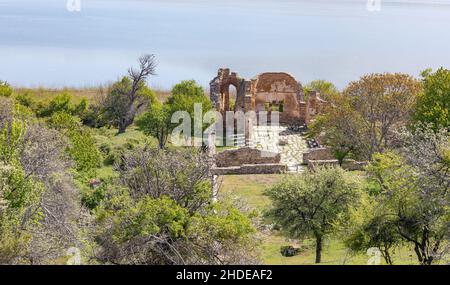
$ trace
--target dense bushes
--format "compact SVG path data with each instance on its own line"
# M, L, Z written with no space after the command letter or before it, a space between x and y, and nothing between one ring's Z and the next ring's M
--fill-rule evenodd
M27 113L23 113L24 109L10 100L0 100L0 107L0 263L13 264L30 263L34 264L53 263L59 258L64 257L67 245L77 241L78 204L74 202L73 189L67 170L68 162L64 153L66 144L62 136L59 132L50 129Z
M249 218L227 202L211 203L210 184L208 173L209 164L203 154L190 150L181 150L169 151L150 148L151 149L138 149L127 152L123 159L123 164L118 168L121 183L108 194L109 196L96 210L100 224L101 233L98 237L102 245L101 251L98 257L101 262L120 264L234 264L254 262L252 252L254 228Z
M67 150L68 153L75 162L75 169L82 175L88 177L95 177L97 167L100 167L101 156L96 146L95 141L90 131L84 128L76 117L64 112L58 112L53 114L49 121L50 126L60 131L68 137L69 141L69 146Z
M0 80L0 97L10 97L12 95L13 91L12 89L8 83Z
M433 73L431 70L427 70L422 73L423 79L424 91L418 98L416 109L414 116L415 121L427 124L431 124L435 130L442 128L450 128L450 70L440 68Z

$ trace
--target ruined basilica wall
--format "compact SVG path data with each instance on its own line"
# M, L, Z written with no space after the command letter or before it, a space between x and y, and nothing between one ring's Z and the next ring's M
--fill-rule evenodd
M323 107L326 103L315 93L309 95L306 103L302 85L292 76L287 73L281 72L271 72L263 73L250 80L246 80L238 76L236 72L232 72L227 68L223 69L219 69L218 74L210 83L210 98L217 110L221 111L225 111L229 110L230 104L230 98L229 89L230 85L235 86L237 92L235 100L235 111L242 111L246 112L251 111L266 111L266 104L272 105L273 110L277 110L277 106L283 105L283 110L280 114L280 123L297 125L300 124L309 123L316 115L322 111Z
M286 73L264 73L259 75L254 82L255 86L254 90L255 108L258 111L263 111L266 103L276 102L277 105L283 102L283 112L280 113L280 122L282 123L293 124L298 123L300 116L300 111L299 98L302 94L301 85L290 75Z

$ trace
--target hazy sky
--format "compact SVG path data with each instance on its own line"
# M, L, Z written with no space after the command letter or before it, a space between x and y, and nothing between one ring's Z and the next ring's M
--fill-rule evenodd
M158 59L158 76L150 79L150 84L155 87L169 88L178 81L185 79L195 79L205 86L216 74L218 67L229 67L245 77L252 77L263 71L287 71L303 83L316 79L328 79L342 88L349 82L368 72L406 72L416 76L425 68L444 66L450 68L450 1L393 1L381 0L381 11L368 11L366 0L143 0L81 0L81 12L71 12L66 8L67 0L0 0L0 78L18 86L91 86L114 80L125 73L128 67L134 65L138 56L145 53L154 53Z

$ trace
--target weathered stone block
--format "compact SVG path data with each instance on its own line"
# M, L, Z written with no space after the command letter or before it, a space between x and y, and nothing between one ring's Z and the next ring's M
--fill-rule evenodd
M242 148L230 150L226 150L215 155L216 165L219 167L225 167L240 166L246 164L264 164L279 163L281 159L280 154L269 152L262 151L260 150L247 147Z

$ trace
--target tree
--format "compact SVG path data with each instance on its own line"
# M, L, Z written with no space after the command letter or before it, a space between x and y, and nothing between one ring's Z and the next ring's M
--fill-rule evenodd
M340 168L320 168L315 172L308 172L299 176L287 176L285 180L269 189L266 193L271 199L273 203L273 208L268 212L268 216L273 218L288 234L294 238L300 238L313 237L316 242L316 263L320 263L324 238L335 230L334 224L347 215L351 205L357 202L358 198L358 193L354 184L346 179L344 171Z
M337 96L339 93L338 89L336 87L333 83L323 80L314 80L307 84L304 88L307 94L310 91L315 91L320 93L322 99L328 100L333 97Z
M9 84L6 82L0 80L0 97L11 97L13 91Z
M350 152L360 159L370 159L374 153L386 151L393 142L394 133L402 126L408 124L418 95L421 89L421 84L409 75L403 74L387 74L373 74L364 76L358 81L350 83L341 96L334 97L328 110L318 125L314 126L315 134L321 136L324 143L344 153Z
M168 104L170 107L170 111L172 114L178 111L184 111L188 112L192 121L194 120L194 110L195 104L200 104L202 108L203 114L201 114L201 119L205 113L212 109L212 104L208 96L206 96L204 91L202 87L197 84L194 80L186 80L188 81L183 81L175 85L172 90L171 95L168 100ZM193 129L194 127L193 122L191 125ZM202 127L205 128L206 124ZM193 136L193 130L192 133Z
M378 248L386 263L390 265L394 264L393 255L393 251L399 246L403 244L403 240L397 231L396 225L392 217L390 212L386 210L386 206L380 198L380 193L384 190L370 178L362 191L360 204L351 209L349 217L340 227L344 229L340 234L346 246L354 252L365 253L371 248ZM401 168L396 172L392 172L392 176L397 176L401 179L404 179ZM374 155L376 160L377 154Z
M13 104L12 100L0 100L0 159L0 263L40 264L53 263L65 256L68 247L79 242L78 224L87 222L80 217L81 210L76 202L78 198L78 192L73 186L68 168L70 164L64 152L67 146L66 141L60 133L45 126L42 121L38 121L27 113L23 114L24 108L18 104Z
M357 119L357 114L353 111L348 98L341 96L336 96L333 100L333 106L327 108L325 115L319 115L309 128L309 134L314 137L320 138L321 143L327 146L331 151L341 166L346 158L350 156L359 157L364 157L364 144L360 137L360 131L363 127L360 120Z
M383 154L374 154L374 160L368 165L368 173L371 180L378 184L380 191L373 199L378 212L378 217L382 218L384 223L389 224L391 234L383 237L383 242L395 235L400 238L395 243L403 242L411 244L417 256L419 263L423 265L431 265L447 252L441 248L449 236L450 213L449 209L449 166L448 162L443 154L449 151L448 144L448 137L442 139L430 138L423 140L422 134L413 134L411 142L415 143L405 145L405 152L401 151L403 156L390 152ZM433 161L429 161L426 156L412 158L419 154L417 150L423 151L422 146L431 143L439 142L438 155L433 157ZM431 165L425 166L425 162ZM432 131L427 132L430 136Z
M11 118L10 121L3 121L0 136L0 263L18 263L25 254L28 249L31 237L28 232L33 225L39 218L39 201L43 189L42 184L27 176L20 164L19 149L26 130L26 124L22 121Z
M163 104L156 102L150 106L149 110L140 117L136 122L136 124L143 133L157 138L158 142L159 148L163 149L167 142L169 136L174 127L170 120L172 112L170 110L170 106L167 104Z
M27 178L22 168L15 163L7 164L0 162L0 264L8 264L21 263L22 259L27 253L30 243L31 238L29 231L39 219L40 213L39 200L42 194L43 189L43 185L31 178Z
M184 111L188 112L191 120L192 131L191 136L193 133L194 107L195 104L201 104L203 113L200 118L203 118L203 114L212 109L212 104L210 100L206 95L202 87L197 84L193 79L188 81L183 81L173 87L171 94L167 101L163 104L156 102L150 106L150 109L139 118L136 123L141 130L148 135L153 136L158 139L160 148L164 148L171 132L176 126L171 120L173 114L178 111ZM202 129L206 128L205 124Z
M450 70L442 68L440 68L433 73L431 70L427 70L422 73L423 79L424 91L419 95L414 116L415 122L421 122L427 124L431 124L435 130L442 128L450 128L450 111L449 113L450 105Z
M146 81L148 77L155 74L156 63L154 55L145 55L139 58L140 69L129 68L128 76L124 77L119 81L115 83L111 86L109 91L102 103L105 119L110 122L110 124L118 128L118 133L124 133L127 127L133 124L136 115L148 104L155 100L155 95L146 85Z
M224 201L212 203L209 164L205 156L200 152L190 149L164 150L147 148L130 151L123 159L123 165L119 166L121 187L110 192L109 196L97 210L100 227L100 233L97 239L102 247L96 257L101 262L119 264L242 264L254 262L252 253L254 228L248 216L240 212L232 205Z

